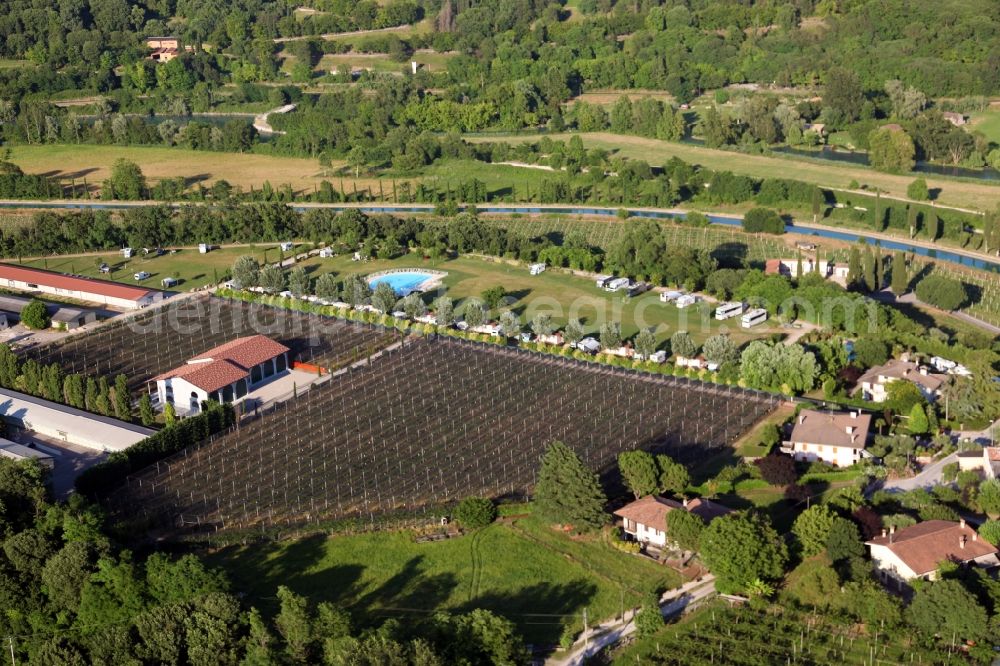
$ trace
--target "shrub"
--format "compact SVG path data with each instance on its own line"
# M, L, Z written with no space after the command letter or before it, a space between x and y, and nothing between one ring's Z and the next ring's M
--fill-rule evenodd
M926 180L923 178L917 178L907 186L907 196L911 199L919 201L925 201L929 199L929 191Z
M761 232L775 234L781 234L785 232L785 223L777 212L771 209L758 207L752 209L745 214L743 221L743 227L745 231L753 233Z
M1000 546L1000 521L996 520L988 520L980 526L978 533L984 539L995 546Z
M795 482L798 477L795 467L794 461L790 456L772 453L756 460L755 463L759 470L763 479L772 485L781 486L786 486Z
M471 497L462 500L455 510L454 518L464 527L473 530L482 528L494 522L497 516L497 508L491 499Z
M49 328L51 320L45 303L34 298L21 312L21 322L30 329L39 330Z
M966 287L963 283L957 280L939 275L931 274L920 281L916 287L915 292L918 299L928 304L946 310L956 310L966 303L967 297Z

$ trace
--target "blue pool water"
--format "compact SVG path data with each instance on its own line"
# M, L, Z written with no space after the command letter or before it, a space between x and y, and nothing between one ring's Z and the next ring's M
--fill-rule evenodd
M381 283L387 283L393 288L397 295L404 296L414 291L419 290L420 285L436 276L428 273L416 271L407 271L405 272L397 272L384 275L369 279L369 285L373 290Z

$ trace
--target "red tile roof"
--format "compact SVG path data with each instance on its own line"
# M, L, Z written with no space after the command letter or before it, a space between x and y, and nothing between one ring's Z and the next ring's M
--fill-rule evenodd
M891 551L917 575L923 575L935 570L942 561L966 562L998 553L997 548L978 536L972 527L955 522L940 520L929 520L901 529L890 535L877 537L867 542L870 545L886 546Z
M686 505L675 500L650 495L628 504L613 513L618 516L660 531L667 531L666 518L667 514L676 509L684 509L708 522L715 518L730 513L731 509L710 500L698 498L688 501Z
M254 335L235 339L216 347L190 359L188 363L212 360L228 360L248 369L263 362L289 351L288 347L263 335Z
M236 339L212 349L189 360L187 364L155 377L151 381L181 378L193 385L209 393L215 392L244 378L249 374L251 368L289 351L288 347L262 335L255 335Z
M126 285L114 282L89 278L72 276L45 270L0 263L0 280L12 280L61 289L84 292L108 297L132 300L138 300L155 291L147 288Z

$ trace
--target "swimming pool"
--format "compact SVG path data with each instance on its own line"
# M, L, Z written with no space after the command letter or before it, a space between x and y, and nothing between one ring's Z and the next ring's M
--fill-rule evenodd
M413 270L415 271L400 271L374 275L368 278L368 284L373 290L381 283L388 283L399 296L405 296L413 292L423 291L429 288L444 275L442 274Z

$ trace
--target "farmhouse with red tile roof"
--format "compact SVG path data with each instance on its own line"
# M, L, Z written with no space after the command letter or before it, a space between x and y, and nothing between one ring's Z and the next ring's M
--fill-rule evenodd
M668 543L667 528L667 514L675 510L685 510L700 517L707 523L716 518L730 513L731 509L710 500L698 498L681 502L674 500L651 495L630 503L615 511L613 514L623 519L623 531L638 541L662 547Z
M1000 564L997 558L998 549L978 536L977 532L963 520L959 522L939 520L929 520L898 530L883 531L882 535L867 542L873 563L885 582L893 581L899 588L905 582L918 578L932 580L936 578L939 565L943 562L991 567Z
M189 359L186 364L151 379L156 383L160 405L173 404L178 413L197 413L202 402L210 399L222 403L229 403L241 400L248 394L252 387L278 374L285 373L289 369L288 347L262 335L255 335L236 339Z

